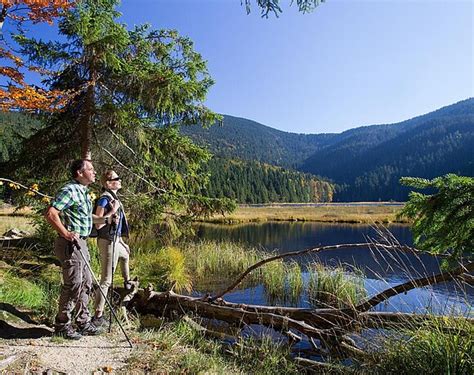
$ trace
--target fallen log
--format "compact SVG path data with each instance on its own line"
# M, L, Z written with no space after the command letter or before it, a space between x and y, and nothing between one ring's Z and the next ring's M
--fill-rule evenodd
M152 314L158 316L172 316L176 314L182 315L189 313L193 313L201 317L219 320L234 324L261 324L279 330L287 330L291 328L296 330L309 337L317 338L323 341L334 336L339 336L342 332L337 324L332 324L331 328L317 328L304 321L295 319L291 317L261 310L256 305L249 309L241 307L232 307L221 305L206 301L199 298L181 295L175 293L171 291L167 292L155 292L148 288L140 291L133 297L128 306L130 308L141 314Z
M13 315L27 323L36 325L40 324L34 320L29 315L33 312L31 311L22 311L20 310L16 307L8 303L2 302L0 302L0 311L5 311Z
M231 303L217 297L193 297L177 294L172 291L164 292L154 292L150 287L135 294L128 306L142 314L152 314L156 316L170 316L191 313L210 319L215 319L234 324L261 324L283 332L291 328L311 338L315 338L324 342L338 340L342 334L356 330L362 327L386 328L409 323L413 326L419 326L426 323L430 318L422 315L401 313L371 313L367 311L391 297L415 288L453 280L463 276L474 270L474 262L461 266L451 271L409 281L387 289L379 293L356 306L347 308L327 308L317 309L251 305ZM357 244L348 244L322 247L307 250L300 252L289 253L269 258L250 267L233 283L221 295L233 289L248 273L264 264L291 254L301 254L324 249L356 246ZM361 247L369 244L358 244ZM407 250L413 251L412 247Z

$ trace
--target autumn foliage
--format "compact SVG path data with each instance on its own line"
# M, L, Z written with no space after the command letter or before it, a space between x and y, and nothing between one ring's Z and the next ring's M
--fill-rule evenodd
M47 22L51 24L55 18L60 16L62 12L72 6L73 1L67 0L0 0L0 3L5 11L9 13L8 16L12 19L18 21Z
M25 73L29 71L39 74L44 77L55 73L44 70L26 63L23 59L14 52L14 43L7 37L23 33L22 25L28 21L34 24L44 22L52 25L54 20L59 17L68 9L74 5L74 1L70 0L0 0L0 28L1 32L0 57L0 77L1 81L0 92L0 110L6 111L14 109L19 109L29 111L35 111L40 110L49 112L59 110L71 97L73 93L56 90L48 90L25 82ZM5 32L4 28L12 28L9 33Z

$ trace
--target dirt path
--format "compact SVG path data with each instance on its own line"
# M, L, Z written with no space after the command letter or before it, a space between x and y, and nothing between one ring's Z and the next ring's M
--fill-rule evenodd
M133 351L129 347L127 342L112 335L102 335L93 337L84 337L76 341L59 340L48 337L33 339L18 339L0 340L0 373L34 373L55 373L78 374L105 373L113 373L123 367Z

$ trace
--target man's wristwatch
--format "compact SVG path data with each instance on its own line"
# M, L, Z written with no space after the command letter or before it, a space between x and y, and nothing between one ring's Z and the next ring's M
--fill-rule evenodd
M108 217L105 217L104 219L104 223L107 224L108 224Z

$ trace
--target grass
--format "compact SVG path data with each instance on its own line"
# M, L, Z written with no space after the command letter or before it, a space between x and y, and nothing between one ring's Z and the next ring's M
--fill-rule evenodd
M266 205L258 207L241 205L232 213L225 215L227 216L216 215L204 221L218 223L238 223L268 221L303 221L326 222L367 223L383 223L406 222L396 218L403 206L390 206L381 204L377 205L361 205L351 206L335 203L329 203L318 206L283 204Z
M177 247L166 247L157 250L148 244L144 246L137 245L139 250L132 259L133 271L139 278L143 285L149 282L153 282L159 290L167 290L171 285L175 285L175 291L190 291L192 284L196 290L207 291L214 291L230 283L252 265L270 255L257 249L229 242L200 241L182 243ZM295 262L287 263L281 260L268 263L261 268L253 272L244 279L240 287L254 286L260 283L263 284L266 295L269 302L279 302L296 304L304 289L301 267Z
M0 301L19 307L32 310L36 316L44 318L48 321L52 322L57 311L57 303L59 295L61 282L61 276L59 267L52 265L48 265L30 273L27 273L19 267L11 267L5 270L0 270Z
M183 320L164 324L156 330L147 330L137 333L134 341L138 343L138 351L133 355L123 373L137 373L135 372L178 374L184 373L203 374L298 374L296 368L290 357L289 350L265 336L260 339L238 339L235 343L230 344L208 339Z
M406 328L399 331L397 337L388 337L383 342L383 351L375 355L375 362L374 369L376 373L395 374L453 374L466 375L474 373L474 326L467 320L455 320L449 319L434 319L425 326L417 329Z
M168 290L173 284L176 291L190 291L193 284L196 290L201 290L227 282L241 273L262 258L264 254L257 250L228 242L198 241L200 242L186 242L174 247L166 247L160 248L149 242L137 243L134 248L134 255L131 259L131 266L134 275L138 276L143 286L150 281L160 290ZM255 277L250 277L247 282L255 280Z
M289 294L290 301L297 301L300 297L304 290L304 283L301 268L298 263L293 261L288 265L287 282Z
M287 295L286 291L287 291L285 283L286 282L287 268L285 264L282 260L278 260L266 264L261 268L260 273L262 282L268 299L270 303L275 302L279 300L284 300Z
M138 245L132 261L133 274L138 276L142 284L153 283L158 291L168 290L173 284L176 291L190 291L192 285L196 291L217 292L220 288L228 285L253 264L272 255L259 250L230 242L201 241L181 243L178 247L167 247L156 249L148 243L142 246ZM309 270L310 275L309 282L305 285L301 268L297 261L287 262L283 260L277 260L264 265L247 276L238 288L244 288L259 284L263 285L266 298L269 304L284 304L297 305L306 288L311 301L321 304L327 304L333 306L344 306L351 305L360 300L365 294L363 283L363 275L357 272L349 274L341 268L326 269L321 265L316 265Z
M366 291L364 285L364 278L362 272L356 271L349 273L341 266L329 268L318 263L308 266L309 277L308 290L309 300L313 306L325 307L329 306L336 307L343 307L354 306L366 296Z
M0 301L25 308L30 309L36 309L42 306L46 299L46 293L41 286L22 277L19 277L14 274L14 269L10 269L1 273L0 274Z
M160 290L168 290L172 287L179 292L185 291L190 292L192 288L192 282L185 264L185 257L180 249L173 247L164 247L155 252L143 252L138 256L134 257L131 261L134 269L134 273L139 277L143 285L152 282Z
M142 331L132 330L136 351L122 373L146 373L288 374L298 373L288 348L267 337L247 339L239 338L232 345L206 338L183 320L162 324L158 329ZM398 330L383 341L382 349L371 355L370 359L360 365L361 373L414 374L472 374L474 352L473 345L474 329L470 321L461 326L454 322L434 318L432 323L419 329L408 326ZM157 274L157 269L164 269L169 276L166 280L169 284L181 274L192 275L197 281L217 277L231 279L262 258L270 256L257 250L226 242L204 242L183 244L175 248L164 248L158 251L151 246L136 247L132 256L134 274L147 274L151 281ZM26 249L20 260L8 259L9 264L0 267L0 301L31 309L51 319L55 315L60 283L60 269L51 264L34 263L35 255ZM362 274L357 271L351 275L341 267L326 269L319 264L310 268L310 275L308 283L310 299L316 304L333 304L337 306L355 305L364 294ZM298 263L274 262L265 266L263 272L255 272L252 282L263 282L268 295L278 298L299 299L305 286ZM90 245L93 267L98 268L96 245L91 240ZM35 267L20 268L27 263Z
M9 230L14 228L31 233L32 233L32 218L28 216L8 216L0 214L0 236L7 232Z
M264 256L262 252L254 248L248 247L233 243L224 241L217 242L213 241L198 241L200 242L184 243L181 246L186 257L186 263L192 273L198 281L205 281L210 279L219 280L235 277L243 272L249 267L260 260Z

